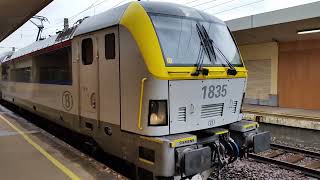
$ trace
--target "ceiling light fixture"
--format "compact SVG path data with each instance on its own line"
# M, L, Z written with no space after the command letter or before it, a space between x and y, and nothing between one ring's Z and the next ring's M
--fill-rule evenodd
M303 30L297 31L297 34L301 35L304 34L318 33L320 32L320 28L316 29Z

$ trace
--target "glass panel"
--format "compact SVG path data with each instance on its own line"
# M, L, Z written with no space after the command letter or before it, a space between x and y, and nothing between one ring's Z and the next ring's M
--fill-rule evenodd
M12 81L19 82L30 82L31 80L31 67L27 67L23 68L14 69L10 72L12 72L12 77L13 77Z
M35 82L39 83L48 84L57 84L68 85L72 84L72 66L71 62L72 57L71 52L71 47L64 47L66 48L56 50L51 52L39 55L33 58L36 60L36 66L38 70L36 73L35 77Z
M3 81L7 81L8 79L8 73L9 67L5 64L1 64L2 74L2 79Z
M91 38L87 38L87 39L82 40L82 61L83 65L88 65L92 64L93 60L93 43Z
M149 14L152 20L161 45L165 60L167 66L195 66L200 53L200 39L197 31L196 24L198 23L204 26L210 37L213 41L215 45L219 48L226 58L235 66L243 66L239 55L238 50L228 29L224 24L216 22L206 22L194 19L190 19L182 17L163 15L159 15ZM217 58L212 63L204 52L203 62L204 66L227 66L227 62L224 60L223 56L218 53L217 49L215 49L215 53Z
M115 35L116 34L113 33L105 35L105 58L108 59L115 59Z

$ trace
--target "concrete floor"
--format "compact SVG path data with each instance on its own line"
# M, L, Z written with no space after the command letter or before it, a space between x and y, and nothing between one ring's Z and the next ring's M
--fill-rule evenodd
M311 110L299 109L289 108L273 107L269 106L253 105L244 104L242 110L246 112L253 112L269 114L274 115L284 116L293 117L297 117L315 120L316 122L316 120L320 121L320 110Z
M7 180L23 180L27 179L40 180L46 179L47 180L53 179L57 180L70 179L117 179L120 177L110 169L79 152L58 139L53 137L49 134L23 119L15 115L11 112L0 106L0 179Z
M247 104L243 105L242 110L245 119L254 120L256 120L260 122L279 125L293 127L308 129L315 130L320 130L320 110L309 110L299 109L285 108L265 106L252 105L248 105Z

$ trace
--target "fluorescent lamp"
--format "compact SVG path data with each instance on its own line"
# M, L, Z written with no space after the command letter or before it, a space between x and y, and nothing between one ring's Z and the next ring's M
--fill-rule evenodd
M301 34L299 35L304 34L318 33L320 32L320 29L311 29L309 30L305 30L297 31L297 34Z

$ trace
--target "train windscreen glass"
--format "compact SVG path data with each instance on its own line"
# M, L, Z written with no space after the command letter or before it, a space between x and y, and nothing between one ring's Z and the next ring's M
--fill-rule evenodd
M209 37L214 41L214 43L217 47L228 60L236 67L243 66L238 50L230 33L228 29L224 24L216 22L210 22L200 21L196 19L190 19L183 17L162 15L156 14L150 14L153 23L160 43L167 66L195 66L197 62L199 55L201 51L200 39L197 30L196 25L197 23L203 25L208 33ZM220 53L219 54L215 48L215 53L216 57L214 61L210 61L208 57L204 54L203 61L203 66L212 66L216 67L223 66L228 67L228 65Z

